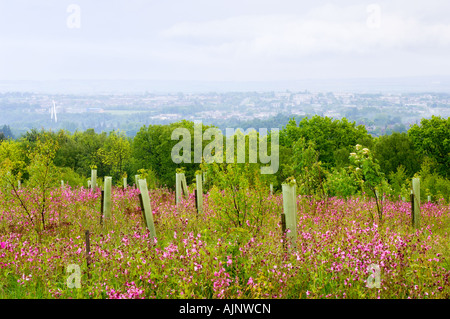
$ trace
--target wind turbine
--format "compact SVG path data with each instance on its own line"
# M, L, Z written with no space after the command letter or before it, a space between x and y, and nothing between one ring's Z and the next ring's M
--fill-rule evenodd
M52 121L54 118L56 124L57 121L57 118L56 107L54 99L53 101L53 107L51 109L51 117Z

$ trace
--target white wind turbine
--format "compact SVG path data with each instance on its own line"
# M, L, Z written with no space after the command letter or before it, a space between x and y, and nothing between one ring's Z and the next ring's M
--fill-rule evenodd
M51 117L52 121L54 118L56 124L57 121L57 118L56 107L54 99L53 101L53 107L51 107Z

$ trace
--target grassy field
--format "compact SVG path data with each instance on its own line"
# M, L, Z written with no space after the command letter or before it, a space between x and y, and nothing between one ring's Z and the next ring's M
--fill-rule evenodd
M335 198L317 202L299 196L297 216L297 249L289 248L281 231L282 195L267 196L264 223L258 227L246 223L243 227L219 230L217 208L205 193L204 213L197 215L193 196L176 207L173 193L165 189L151 190L150 195L157 236L152 239L144 225L138 197L139 190L112 188L112 219L100 221L100 191L93 193L83 188L57 188L50 193L45 230L37 232L16 198L5 191L0 194L0 298L288 298L448 298L450 294L449 276L450 272L450 206L445 203L424 203L421 207L421 227L415 230L411 226L410 203L399 201L385 201L383 221L372 221L370 211L376 216L374 200L359 198L346 200ZM32 189L22 188L21 196L32 213L36 213L37 194ZM371 265L379 265L380 287L367 287ZM81 275L80 288L70 288L68 284L76 284L76 272L67 272L69 265L78 265ZM87 266L85 230L90 230L90 264Z

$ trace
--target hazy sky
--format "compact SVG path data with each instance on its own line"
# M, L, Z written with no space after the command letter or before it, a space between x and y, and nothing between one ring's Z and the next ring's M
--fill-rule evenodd
M0 0L0 80L114 79L231 81L288 80L327 78L450 75L450 1L325 1L205 0L184 1L163 0L78 0Z

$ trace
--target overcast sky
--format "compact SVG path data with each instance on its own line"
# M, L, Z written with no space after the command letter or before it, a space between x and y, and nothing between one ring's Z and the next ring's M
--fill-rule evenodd
M425 76L450 76L450 1L324 1L206 0L183 1L165 0L78 0L0 0L0 80L115 79L228 81L291 80L326 78Z

